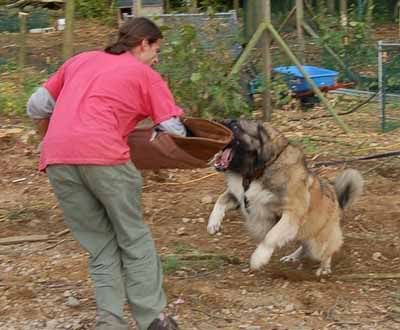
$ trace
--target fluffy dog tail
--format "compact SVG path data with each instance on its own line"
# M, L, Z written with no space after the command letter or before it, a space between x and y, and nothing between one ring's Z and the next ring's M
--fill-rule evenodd
M364 182L362 177L360 173L353 169L348 169L338 175L335 181L334 185L339 204L342 209L351 205L361 194L363 190L363 186Z

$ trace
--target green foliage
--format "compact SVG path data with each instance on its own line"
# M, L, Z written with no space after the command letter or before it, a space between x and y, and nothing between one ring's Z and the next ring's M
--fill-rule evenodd
M29 29L38 28L42 28L50 26L49 14L47 9L39 8L33 8L33 7L29 10L24 9L24 11L29 13L27 21L27 28ZM18 16L18 10L13 9L9 10L0 10L0 32L18 32L20 28L20 22Z
M190 25L179 26L173 30L169 28L166 32L166 40L162 50L160 63L158 69L167 79L178 104L185 108L189 114L210 118L221 118L231 116L246 116L251 111L244 97L245 92L240 85L238 76L228 76L233 62L232 47L234 38L222 37L221 26L210 24L200 32Z
M7 63L9 64L0 66L0 72L4 72L4 70L12 75L15 79L5 79L0 81L0 113L15 114L21 115L25 113L26 109L26 104L30 96L37 87L39 87L46 77L42 74L26 74L23 80L23 84L19 84L18 79L18 75L16 71L16 67L15 63Z
M163 272L164 274L168 274L173 273L181 268L181 263L176 256L169 256L165 258L162 263Z
M321 37L320 44L328 45L342 60L351 71L356 72L365 72L374 73L376 66L377 53L375 43L372 37L374 27L368 18L369 14L365 16L365 20L359 20L354 9L350 9L348 17L349 21L347 28L345 30L341 25L339 17L327 15L327 11L322 11L316 16L316 20L319 27ZM322 51L321 58L321 66L338 70L342 75L346 74L336 61L325 49L321 47ZM350 77L339 76L339 80L343 80ZM368 88L368 86L358 86L362 88Z
M107 0L108 1L100 0L76 0L76 14L81 17L85 18L94 19L98 19L104 22L104 23L111 24L115 23L115 16L116 18L115 12L116 8L115 7L115 1Z

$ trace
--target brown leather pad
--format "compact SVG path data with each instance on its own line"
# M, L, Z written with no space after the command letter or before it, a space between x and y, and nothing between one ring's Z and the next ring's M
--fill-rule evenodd
M184 118L183 122L187 129L191 132L193 136L187 137L183 137L163 132L159 134L153 141L150 141L153 131L152 126L142 127L135 129L133 133L128 137L128 141L131 151L131 158L135 165L139 169L186 169L203 168L209 166L209 162L213 157L217 153L230 143L233 137L232 132L225 126L216 122L200 118Z

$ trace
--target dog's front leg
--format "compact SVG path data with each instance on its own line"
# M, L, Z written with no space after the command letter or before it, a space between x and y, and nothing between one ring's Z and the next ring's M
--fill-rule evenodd
M215 205L209 218L207 229L210 234L214 234L220 230L220 227L226 211L239 207L239 203L233 194L232 194L228 188L224 193L219 196Z
M251 257L250 263L251 269L256 270L260 268L268 263L275 249L284 245L295 238L298 232L298 222L294 216L288 213L284 213L280 220L275 224L265 237L259 244L256 249L253 253Z

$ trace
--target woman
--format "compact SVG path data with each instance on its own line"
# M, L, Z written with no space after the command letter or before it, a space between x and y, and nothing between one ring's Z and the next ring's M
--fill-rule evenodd
M44 137L41 145L40 170L46 172L64 214L65 221L76 239L89 254L89 271L95 285L97 310L96 330L125 330L129 328L123 317L123 308L126 296L140 330L161 330L178 329L176 322L162 312L167 304L162 285L162 269L149 229L142 221L141 198L142 177L130 160L127 138L139 121L148 117L162 129L184 136L186 130L178 118L184 113L176 104L167 86L158 73L150 67L157 62L162 36L160 29L150 20L141 17L128 21L120 27L118 40L103 51L92 51L79 54L66 61L54 75L32 95L28 103L28 114L37 123L39 130Z

